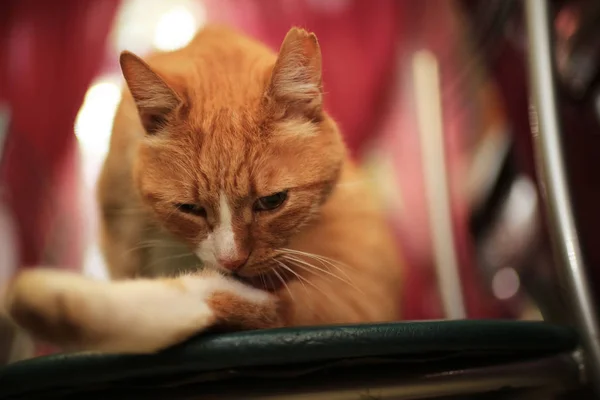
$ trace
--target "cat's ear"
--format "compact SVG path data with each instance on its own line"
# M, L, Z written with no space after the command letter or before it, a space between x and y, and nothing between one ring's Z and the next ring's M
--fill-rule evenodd
M279 103L283 103L287 108L305 115L311 118L316 118L320 116L322 108L322 85L321 54L319 45L315 35L299 28L292 28L287 34L280 48L279 55L273 70L268 91L269 96Z
M140 58L131 52L125 51L120 54L120 64L125 80L137 106L142 123L145 129L149 134L153 134L163 126L169 114L173 112L182 102L178 94L155 72Z

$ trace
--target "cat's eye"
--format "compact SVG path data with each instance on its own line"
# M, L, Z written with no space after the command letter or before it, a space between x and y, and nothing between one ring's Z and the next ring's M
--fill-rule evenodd
M254 211L269 211L274 210L280 207L284 203L287 198L287 191L283 191L271 195L262 197L256 200L253 207Z
M205 218L207 217L206 211L204 208L196 204L177 204L176 206L179 211L188 214L199 216Z

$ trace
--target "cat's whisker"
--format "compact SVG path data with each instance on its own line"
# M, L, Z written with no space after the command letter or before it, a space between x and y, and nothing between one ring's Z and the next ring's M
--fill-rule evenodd
M183 253L181 254L176 254L154 259L152 262L147 264L150 268L150 266L155 266L158 264L168 261L176 260L188 257L192 257L195 256L191 253ZM184 269L181 267L179 267L179 269Z
M283 257L292 262L298 267L313 273L316 273L308 268L313 268L328 275L337 279L351 287L353 289L362 294L364 294L361 289L352 282L352 281L344 279L338 276L327 270L322 269L318 267L304 261L288 255L284 255Z
M175 277L179 277L192 274L194 273L192 271L196 272L202 268L202 264L198 262L198 264L193 265L188 268L178 267L176 273L171 276Z
M321 275L317 272L322 272L322 273L340 280L342 280L340 277L334 274L327 270L314 265L307 262L298 258L292 256L288 254L289 255L282 255L282 258L284 258L295 263L298 267L304 270L312 273L316 275Z
M328 257L317 254L293 249L285 248L281 248L280 251L284 251L286 252L309 256L337 263L345 267L350 268L351 268L351 266L338 260L333 259Z
M127 255L134 251L146 249L151 248L161 248L165 249L174 248L179 248L182 246L172 243L170 243L162 241L155 241L151 242L143 242L138 245L131 248L123 252L123 255Z
M292 300L295 301L294 297L291 291L284 278L279 273L276 269L273 269L273 272L281 282L284 286L288 292ZM283 266L282 262L281 265Z
M306 267L299 263L295 260L294 259L286 258L287 261L291 263L294 267L296 267L313 274L317 276L320 276L317 272L312 269ZM303 280L301 279L299 274L295 273L295 270L294 273L298 278L301 284L304 286Z
M295 276L303 287L304 291L308 293L308 289L304 283L300 278L298 274L287 266L286 264L279 260L275 259L273 260L281 266L281 267ZM276 271L275 269L272 271Z
M316 255L311 256L322 264L322 265L331 267L333 268L344 276L347 280L352 282L352 280L346 271L341 266L336 264L337 261L330 260L322 258ZM346 264L340 263L341 265L347 267L345 268L349 268L350 267Z
M299 280L300 282L304 282L309 285L322 294L329 298L329 294L325 293L322 289L309 280L305 278L296 272L291 268L282 262L278 260L278 263L289 272L296 276Z
M325 263L334 268L342 274L349 280L351 280L350 278L344 269L345 268L350 269L354 269L350 265L330 258L312 253L305 252L286 248L282 248L281 251L294 254L301 255L315 259L320 261L322 264ZM345 267L341 269L340 265L343 267Z
M339 267L341 266L345 268L352 269L354 268L350 265L338 260L336 260L332 258L323 256L319 254L310 253L303 251L288 249L284 249L287 251L296 252L294 253L301 254L318 259L324 261L337 268L341 268Z
M326 268L327 273L332 273L327 269L331 266L322 260L315 256L307 253L308 254L304 254L285 252L281 252L283 258L284 257L292 257L297 259L297 257L305 257L311 260L314 260L318 262L325 268ZM312 267L320 269L322 268L316 266L313 264L311 264L311 268Z
M298 280L298 281L302 286L304 290L307 295L310 295L308 288L305 284L303 280L304 280L304 278L294 271L282 261L275 259L274 260L274 261L287 271L294 275ZM312 304L308 301L308 307L312 313L313 311L314 313L314 308ZM289 286L288 288L288 292L290 292L290 296L291 296L293 301L295 302L295 300L292 295L292 294L289 290ZM311 282L306 280L307 283L311 284ZM316 286L315 287L316 289L320 291ZM278 272L274 270L272 270L276 273Z
M353 279L351 279L344 269L339 266L335 264L336 262L349 268L351 267L346 264L327 257L311 253L290 249L285 249L285 248L278 252L284 256L290 256L293 254L304 256L315 260L321 263L325 268L329 267L333 267L340 273L344 275L344 279L332 273L328 270L329 273L350 286L356 290L360 293L364 294L364 292L358 287Z
M258 273L258 277L260 278L261 283L267 290L269 289L266 282L264 275L265 274L260 273L259 275Z
M276 285L274 283L271 275L266 275L267 279L268 278L270 285L273 291L274 289L275 291Z

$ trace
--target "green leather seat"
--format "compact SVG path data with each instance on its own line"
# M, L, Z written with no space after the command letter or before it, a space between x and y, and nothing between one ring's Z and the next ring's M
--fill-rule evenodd
M307 393L315 393L315 398L332 399L357 398L409 398L467 393L479 393L502 390L567 389L578 384L577 366L571 355L578 345L576 333L569 328L544 323L507 321L436 321L268 330L204 335L155 355L64 354L38 358L12 364L0 370L0 399L84 399L143 398L147 399L234 398L240 399L263 398L274 393L287 393L289 398L301 398Z

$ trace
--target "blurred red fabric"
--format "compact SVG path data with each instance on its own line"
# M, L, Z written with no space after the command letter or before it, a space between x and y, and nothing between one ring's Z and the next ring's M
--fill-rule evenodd
M106 41L120 0L3 0L0 4L0 104L8 106L10 117L10 125L0 165L0 182L5 196L3 200L13 215L17 230L19 266L25 267L43 264L62 268L81 269L83 261L83 220L79 192L78 155L74 131L74 122L87 89L104 58ZM39 344L37 352L41 354L52 352L52 348ZM0 266L11 269L15 266Z
M0 102L9 106L11 124L0 169L0 179L7 195L6 201L16 220L20 247L20 264L27 266L42 263L50 263L71 268L80 268L82 260L79 197L78 193L76 140L73 131L74 121L87 89L105 55L106 40L120 0L63 0L55 1L33 0L3 0L0 4ZM50 260L43 255L51 239L53 246L63 249Z

